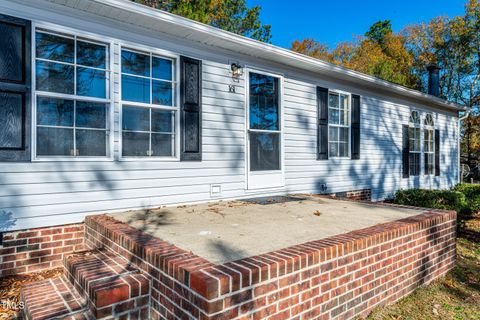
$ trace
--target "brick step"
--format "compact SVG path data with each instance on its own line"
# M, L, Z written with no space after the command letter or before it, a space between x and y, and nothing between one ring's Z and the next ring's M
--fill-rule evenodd
M88 310L86 301L69 282L64 275L60 277L43 280L32 283L25 286L21 289L21 300L24 304L23 315L26 320L46 320L50 319L63 320L89 320L94 318Z
M68 279L87 301L90 312L94 315L96 319L102 319L108 317L121 318L130 316L130 318L148 318L149 305L150 283L147 277L142 274L130 262L119 256L105 250L93 250L64 256L64 264L65 274Z

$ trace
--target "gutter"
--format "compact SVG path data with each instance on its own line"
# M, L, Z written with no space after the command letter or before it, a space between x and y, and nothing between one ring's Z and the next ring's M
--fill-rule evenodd
M127 0L90 0L90 1L122 10L186 29L193 33L197 33L195 37L190 38L190 40L199 42L197 39L203 35L213 36L220 41L215 46L228 50L233 50L226 47L221 47L221 41L255 50L259 54L270 56L270 58L262 57L271 61L283 63L274 58L284 59L284 63L296 69L320 72L341 80L347 77L354 81L372 86L379 86L388 91L404 96L416 99L425 103L430 103L434 104L438 107L459 111L466 111L466 107L455 103L399 85L365 74L320 60L279 47L242 36L182 17L155 9ZM53 0L45 0L51 2L56 2ZM255 54L248 55L255 57ZM78 9L74 6L69 6Z
M464 120L470 115L471 111L472 110L468 109L466 110L466 114L458 119L457 130L457 137L458 163L458 183L462 183L461 163L461 150L460 131L460 127L463 120Z

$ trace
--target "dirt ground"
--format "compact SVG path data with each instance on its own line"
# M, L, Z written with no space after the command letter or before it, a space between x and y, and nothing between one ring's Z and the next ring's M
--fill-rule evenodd
M0 278L0 320L7 320L16 319L19 314L20 298L20 288L24 285L33 282L46 279L57 277L63 274L63 269L60 268L50 270L23 275L11 276Z

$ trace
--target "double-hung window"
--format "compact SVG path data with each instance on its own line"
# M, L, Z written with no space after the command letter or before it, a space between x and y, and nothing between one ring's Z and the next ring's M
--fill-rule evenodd
M427 114L424 121L424 166L425 170L424 175L431 175L435 173L435 143L434 134L435 132L434 127L434 123L433 118L431 114Z
M421 130L420 126L421 124L419 115L417 111L412 111L410 116L409 129L409 168L410 176L416 176L420 175L421 146Z
M121 49L121 86L122 108L122 157L176 157L176 120L178 116L178 107L176 93L175 60L154 54L127 49Z
M330 92L328 100L328 135L329 157L336 158L344 158L349 157L350 143L350 102L349 95L334 92Z
M35 127L36 137L36 157L110 157L110 134L109 59L109 48L108 44L72 35L57 33L37 28L35 35L35 75L36 123Z

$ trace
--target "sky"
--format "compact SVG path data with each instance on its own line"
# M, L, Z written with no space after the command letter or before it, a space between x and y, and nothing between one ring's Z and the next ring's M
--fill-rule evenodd
M272 43L278 46L288 48L295 39L313 38L333 48L340 42L352 40L354 35L363 35L374 22L381 20L391 20L394 31L398 31L408 24L428 21L432 18L440 15L453 16L464 14L464 4L468 0L339 0L247 0L247 6L261 5L261 16L262 23L272 25Z

